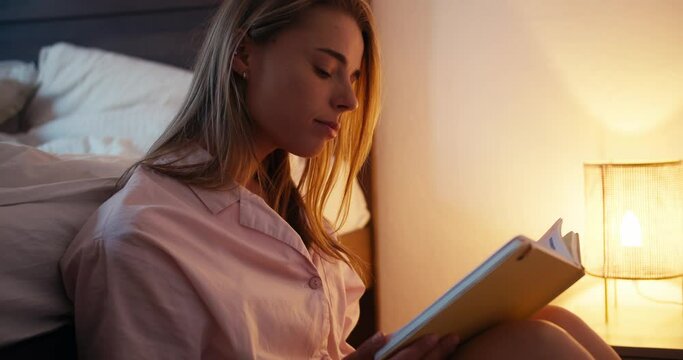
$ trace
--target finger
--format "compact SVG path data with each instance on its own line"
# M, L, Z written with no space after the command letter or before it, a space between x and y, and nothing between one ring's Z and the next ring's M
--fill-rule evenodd
M373 359L376 352L386 343L386 339L385 335L381 332L377 332L371 337L365 341L357 348L355 352L346 357L345 360L352 360Z
M460 342L459 336L453 335L447 335L442 337L436 345L425 355L424 360L439 360L448 357L453 354L457 347Z
M439 341L439 337L434 334L430 334L421 337L401 350L392 357L390 358L393 360L407 360L422 359L430 350L436 346Z

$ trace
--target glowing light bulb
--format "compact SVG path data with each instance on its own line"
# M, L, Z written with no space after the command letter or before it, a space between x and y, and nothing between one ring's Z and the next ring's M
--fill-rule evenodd
M622 220L620 230L620 241L622 246L629 247L638 247L642 246L642 242L641 227L638 219L633 212L629 210L625 214Z

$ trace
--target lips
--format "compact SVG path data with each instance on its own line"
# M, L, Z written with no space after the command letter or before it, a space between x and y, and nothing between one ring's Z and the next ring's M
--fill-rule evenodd
M333 131L338 132L340 127L339 123L338 123L334 121L329 121L317 119L314 120L317 122L323 124L331 128Z

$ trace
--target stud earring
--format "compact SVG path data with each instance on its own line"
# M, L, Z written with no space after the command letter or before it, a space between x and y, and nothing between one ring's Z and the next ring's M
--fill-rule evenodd
M248 78L248 76L246 71L245 70L242 74L242 76L246 81Z

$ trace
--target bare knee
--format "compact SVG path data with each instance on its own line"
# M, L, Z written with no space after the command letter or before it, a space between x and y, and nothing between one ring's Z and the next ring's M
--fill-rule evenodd
M566 331L597 359L618 359L619 357L615 351L579 317L573 313L563 308L556 306L547 306L532 316L533 319L549 321L557 325Z
M461 345L456 352L455 359L496 359L500 358L513 359L591 359L590 354L566 332L555 324L542 320L524 320L502 324L484 332Z
M541 320L552 322L571 334L575 337L580 334L584 334L591 331L588 326L584 321L573 313L561 307L550 305L543 308L532 316L532 319Z
M577 321L581 322L583 321L571 312L561 307L553 305L547 305L532 316L533 319L546 320L550 321L554 323L561 322L572 322Z

